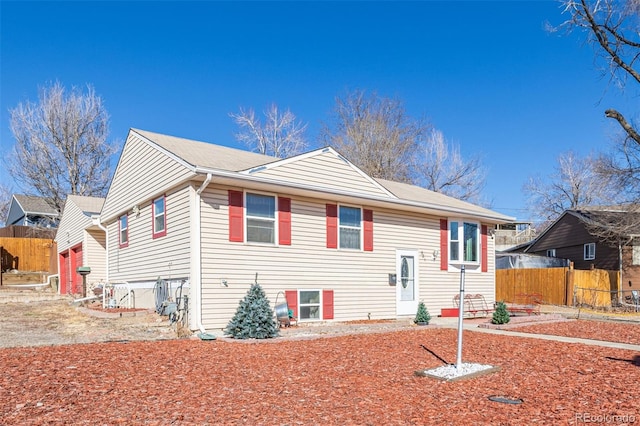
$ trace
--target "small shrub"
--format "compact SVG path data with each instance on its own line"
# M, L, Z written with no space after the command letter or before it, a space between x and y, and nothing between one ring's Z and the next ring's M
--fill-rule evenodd
M424 303L423 302L419 302L419 303L416 315L414 321L414 323L419 324L428 324L431 318L431 317Z
M505 303L503 302L499 302L496 304L496 308L493 314L492 321L493 324L505 324L510 321L510 317Z
M274 313L270 306L266 295L260 285L257 282L252 285L244 299L240 301L238 308L234 316L228 324L224 333L238 339L244 339L251 338L262 339L276 337L279 335L277 324L274 318Z

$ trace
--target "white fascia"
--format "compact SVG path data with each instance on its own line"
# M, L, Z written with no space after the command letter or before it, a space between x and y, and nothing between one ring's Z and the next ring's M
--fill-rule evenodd
M261 186L266 190L276 188L286 188L295 189L299 194L317 198L318 194L325 194L334 197L338 196L348 200L358 199L372 206L378 206L393 209L407 210L446 216L458 216L485 219L493 223L511 223L515 218L498 214L493 215L467 209L455 208L429 203L357 193L350 191L334 190L307 184L301 184L256 176L235 172L219 170L214 170L196 167L193 172L203 174L210 174L216 177L218 182L230 184L234 181L252 182L253 186Z

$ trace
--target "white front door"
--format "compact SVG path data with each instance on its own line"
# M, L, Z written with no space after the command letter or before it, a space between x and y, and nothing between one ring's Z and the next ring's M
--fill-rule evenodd
M397 315L415 315L417 308L419 299L418 266L418 252L415 250L397 250L396 255L396 285L397 307Z

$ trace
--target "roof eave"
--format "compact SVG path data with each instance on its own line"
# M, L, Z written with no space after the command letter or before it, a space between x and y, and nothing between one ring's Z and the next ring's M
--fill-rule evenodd
M318 198L318 194L324 194L331 195L334 200L347 202L350 200L357 199L365 201L368 205L438 215L471 217L485 220L497 224L514 222L515 218L509 216L488 214L467 209L463 209L436 204L419 202L396 198L382 197L349 191L336 190L305 184L300 184L234 172L196 167L195 173L211 174L217 182L232 185L237 185L239 181L243 183L250 183L250 188L274 191L283 187L290 189L291 194Z

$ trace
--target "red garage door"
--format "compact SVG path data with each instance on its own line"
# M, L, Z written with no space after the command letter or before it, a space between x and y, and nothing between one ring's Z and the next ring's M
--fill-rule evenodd
M70 274L72 278L71 281L71 294L82 294L82 276L76 272L77 268L83 266L82 253L82 245L80 245L71 249L71 269Z
M60 282L59 291L60 294L68 294L70 291L70 280L71 276L69 273L70 259L69 252L68 251L59 254L59 269L60 273L59 278Z

